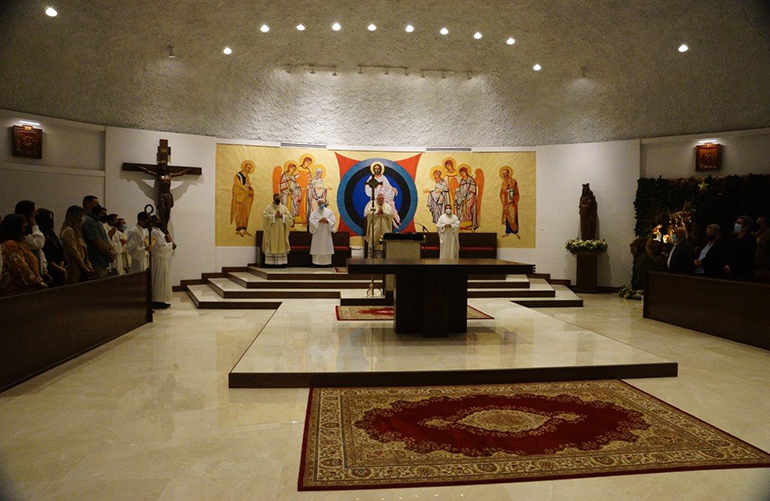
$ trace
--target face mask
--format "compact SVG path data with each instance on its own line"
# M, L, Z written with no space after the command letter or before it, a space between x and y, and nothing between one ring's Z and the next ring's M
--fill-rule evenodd
M323 211L325 209L325 205L321 204L319 204L319 206L318 206L320 211Z
M707 235L706 237L707 241L712 241L716 240L716 235Z
M127 228L127 225L123 224L125 225L121 225L119 228L120 231L125 232Z
M736 223L734 226L734 230L736 233L740 233L743 229L743 226L740 224Z
M447 210L446 209L445 214L449 216L450 214L451 216L452 212L451 210Z
M675 233L672 237L672 242L676 244L678 241L679 240L677 235Z
M280 199L274 199L273 202L273 204L278 205L280 204Z

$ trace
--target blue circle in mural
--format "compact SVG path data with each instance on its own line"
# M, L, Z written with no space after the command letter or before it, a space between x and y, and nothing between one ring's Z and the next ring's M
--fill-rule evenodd
M414 181L407 171L400 165L390 160L379 158L370 158L361 161L352 166L341 179L337 196L337 203L341 218L352 232L361 235L365 234L365 222L364 211L371 197L366 193L366 182L373 176L370 167L375 162L381 162L385 168L383 174L389 185L397 190L393 203L400 220L398 227L393 230L397 233L402 232L411 222L416 212L418 196Z

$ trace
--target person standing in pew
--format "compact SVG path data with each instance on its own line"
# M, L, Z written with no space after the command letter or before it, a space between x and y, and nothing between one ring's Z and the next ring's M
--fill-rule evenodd
M137 214L137 222L135 226L128 230L126 237L126 242L125 249L126 253L131 259L130 269L129 273L136 273L146 271L148 266L147 254L149 238L148 230L146 229L150 222L150 216L143 211Z
M0 296L5 296L25 293L47 288L47 284L43 280L39 272L39 264L36 258L24 242L25 236L28 232L28 223L26 218L19 214L11 214L4 218L0 227L0 248L2 248L2 258L3 266L0 275Z
M748 216L743 215L738 217L735 222L733 238L730 243L728 250L727 264L725 266L725 272L729 278L752 279L753 275L756 246L756 238L749 232L753 225L753 220Z
M711 224L706 227L706 237L707 243L700 252L698 258L693 262L696 268L695 273L709 277L720 278L724 276L724 270L727 258L727 244L721 239L721 227L717 224Z
M100 215L104 212L104 208L98 205L91 205L91 213L86 213L85 221L83 225L82 232L87 245L89 258L94 270L93 274L88 278L92 279L98 279L105 278L110 264L114 259L114 255L112 246L103 225L99 219Z
M762 216L762 217L757 218L757 223L758 229L755 234L756 241L755 264L755 271L770 271L770 228L767 217Z
M680 274L693 274L695 270L694 262L695 258L695 254L693 244L687 239L686 228L676 228L673 233L672 237L673 247L667 259L667 267L670 272Z
M68 284L80 283L81 279L94 272L87 254L87 246L82 234L82 230L84 215L84 211L80 206L74 205L68 208L65 217L60 235L60 240L62 244L66 265Z

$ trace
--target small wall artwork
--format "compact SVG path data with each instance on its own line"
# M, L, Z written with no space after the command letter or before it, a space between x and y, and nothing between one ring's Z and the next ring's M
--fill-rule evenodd
M23 126L12 126L12 156L36 159L42 159L42 139L43 137L41 129L36 129L28 125Z
M719 171L720 167L721 145L719 144L706 143L706 144L696 146L696 171L700 172L703 171Z

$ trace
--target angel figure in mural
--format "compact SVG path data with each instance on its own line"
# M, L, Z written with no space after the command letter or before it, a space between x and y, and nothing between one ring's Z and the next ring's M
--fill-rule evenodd
M502 209L502 219L501 224L505 225L505 232L503 238L512 234L520 239L518 217L518 206L520 198L520 194L517 181L513 177L513 169L509 166L505 166L500 169L500 175L502 179L500 194Z
M236 229L235 233L239 236L253 236L248 231L248 225L255 194L249 175L253 173L255 169L255 164L250 160L246 160L241 163L240 171L235 175L232 190L232 196L230 216L230 223L235 223Z
M449 189L446 181L442 176L442 168L437 166L430 171L435 184L433 190L424 190L428 195L427 206L431 213L434 225L443 214L446 207L450 205Z
M280 194L281 204L285 206L289 210L289 214L294 218L293 220L295 223L299 214L299 209L302 197L302 191L297 182L296 173L297 175L297 162L289 160L284 165L283 173L280 178L278 193ZM275 168L280 170L280 167ZM292 227L295 226L293 222Z
M366 181L373 178L382 184L376 187L373 195L371 186L365 186L365 193L370 200L377 197L382 194L386 203L390 206L394 215L393 220L393 228L396 229L400 226L401 220L398 214L398 211L395 205L395 198L398 193L397 188L391 185L384 173L385 167L382 162L376 161L371 164L370 169L372 174Z
M453 207L456 204L455 195L460 184L457 179L458 177L458 172L456 167L457 161L451 157L447 157L442 161L441 166L444 173L449 192L449 197L448 201Z
M299 187L301 196L299 203L299 211L295 222L300 225L307 225L308 218L311 213L308 209L309 191L309 185L315 169L315 159L313 155L306 153L299 157L298 171L295 176L296 182Z
M314 164L313 167L315 171L314 177L309 182L307 193L307 214L311 214L318 209L319 201L327 200L327 193L333 189L325 187L323 179L326 175L326 171L324 166L319 164Z
M456 203L456 213L460 221L460 231L474 231L480 227L480 203L484 182L484 175L480 168L475 170L475 178L470 175L470 166L466 164L461 164L458 170L461 179L455 195Z

